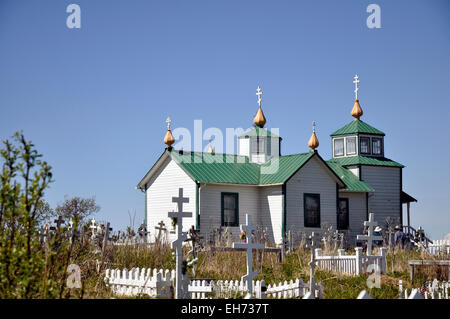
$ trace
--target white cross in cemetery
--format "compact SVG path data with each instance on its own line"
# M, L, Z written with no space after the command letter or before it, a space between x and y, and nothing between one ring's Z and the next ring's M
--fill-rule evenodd
M91 220L91 224L89 228L91 229L92 233L91 238L94 239L95 239L96 235L97 228L95 219L94 218Z
M179 188L179 197L172 197L172 202L177 203L178 205L178 212L169 212L168 215L169 218L176 218L177 222L177 239L171 243L171 248L176 250L176 282L175 299L181 299L184 297L182 293L182 256L183 258L182 246L183 242L187 239L187 232L183 232L182 229L183 229L182 222L183 217L192 217L192 212L183 212L183 203L189 203L189 198L183 198L183 188Z
M240 279L247 282L248 294L245 299L253 299L253 278L257 276L257 271L253 271L252 266L252 249L258 249L265 248L265 244L258 244L252 243L252 231L257 229L255 226L251 225L251 216L248 214L246 214L246 225L240 225L241 232L245 232L246 239L246 243L233 243L232 248L243 248L248 250L246 251L247 257L247 274Z
M367 255L371 255L372 251L373 240L378 240L380 236L374 236L374 230L377 225L378 227L378 223L374 220L374 213L370 213L369 216L369 221L364 221L364 226L368 226L368 234L366 235L357 235L357 240L363 240L367 241Z

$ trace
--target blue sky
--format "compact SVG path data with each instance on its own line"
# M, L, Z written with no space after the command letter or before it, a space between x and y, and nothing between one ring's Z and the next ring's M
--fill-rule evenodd
M282 154L305 152L311 132L311 122L316 120L320 155L325 158L331 157L330 133L350 122L354 96L352 79L356 72L360 77L359 99L364 112L363 120L385 132L385 155L405 165L403 176L403 189L418 199L412 206L412 225L424 227L434 240L450 232L449 196L450 192L450 92L450 1L252 1L232 0L150 1L56 0L34 1L0 0L0 138L4 139L21 129L54 168L55 181L47 193L47 199L54 206L68 196L95 196L102 208L97 218L111 221L116 230L130 224L128 212L136 213L135 226L144 218L144 195L134 188L162 152L167 116L173 117L173 127L185 127L192 130L195 119L202 119L204 128L250 127L257 108L255 92L258 83L264 89L263 106L268 128L278 128L283 139ZM381 6L381 29L368 29L366 7L372 2ZM66 8L71 2L81 6L81 29L68 29Z

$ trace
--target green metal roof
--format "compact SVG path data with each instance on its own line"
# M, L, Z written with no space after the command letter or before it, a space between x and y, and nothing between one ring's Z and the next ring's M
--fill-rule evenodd
M279 136L264 128L261 128L257 126L239 136L239 138L247 136L264 136L276 138L280 138Z
M347 125L331 134L331 136L339 136L352 134L361 133L369 134L380 135L384 136L386 134L381 131L360 120L354 120L348 124Z
M347 157L334 158L326 162L330 162L332 161L337 163L342 166L361 165L381 166L394 167L404 167L404 165L384 157L379 157L353 156L349 156Z
M259 184L260 168L258 164L249 162L248 157L228 154L215 154L200 152L184 152L181 154L177 151L174 150L169 153L176 162L194 179L199 182L220 183L247 184Z
M273 158L269 161L261 165L260 184L264 185L284 183L287 180L300 168L316 153L310 152L308 153L304 153L285 156L281 156L277 158ZM276 161L278 158L278 166Z
M273 158L262 165L250 162L248 157L228 154L214 154L198 152L179 152L174 150L169 153L174 160L194 179L199 182L216 183L248 184L253 185L266 185L281 184L285 182L315 154L314 152L304 153L278 157Z
M370 192L374 192L374 190L371 186L364 182L360 180L357 176L347 169L341 166L338 162L332 160L328 160L327 163L339 177L343 180L347 187L342 191L355 191Z

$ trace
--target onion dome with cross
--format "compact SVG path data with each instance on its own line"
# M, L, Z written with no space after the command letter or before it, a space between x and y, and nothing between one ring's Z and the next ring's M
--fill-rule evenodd
M175 140L170 129L171 120L169 116L166 121L167 123L167 131L163 141L168 147L168 149L171 149L172 144L176 141Z
M258 86L256 95L258 96L258 101L259 108L254 118L254 124L258 127L263 128L266 123L266 119L263 113L261 106L262 99L261 96L263 93L260 87L261 86Z
M311 149L311 151L315 151L318 146L319 146L319 142L315 132L315 128L316 124L315 122L312 123L313 131L311 137L308 143L308 145Z

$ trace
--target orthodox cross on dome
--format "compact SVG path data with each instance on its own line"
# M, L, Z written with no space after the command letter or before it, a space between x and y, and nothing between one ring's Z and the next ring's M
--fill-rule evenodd
M315 132L316 123L314 120L312 123L313 132Z
M169 116L166 120L168 130L170 130L170 128L171 120Z
M261 104L262 100L261 96L263 93L259 85L258 86L256 95L258 96L258 102L257 100L259 107L261 107Z
M241 278L242 282L246 281L247 283L248 294L245 299L253 299L253 280L257 275L257 271L253 271L252 264L253 263L252 256L252 249L258 249L265 248L265 244L258 244L252 243L252 231L256 230L255 226L251 225L251 216L248 214L246 214L246 225L240 225L241 232L245 232L246 242L244 243L233 243L232 248L242 248L246 249L247 259L247 274Z
M374 220L374 213L370 213L369 215L369 219L368 221L364 221L364 226L368 227L368 230L367 235L357 235L357 240L363 240L367 241L367 255L371 255L372 251L372 249L373 241L379 239L379 236L374 236L374 230L377 225L378 227L378 223Z
M353 82L355 85L355 99L358 100L358 93L359 87L358 85L360 81L359 80L359 76L357 75L354 76L354 80Z

